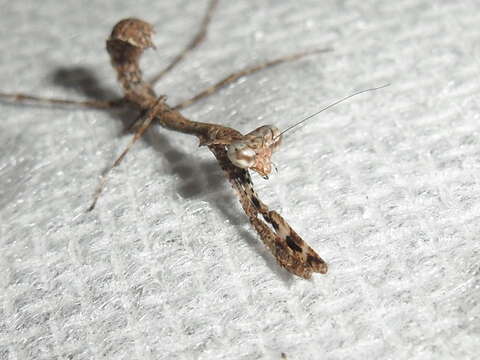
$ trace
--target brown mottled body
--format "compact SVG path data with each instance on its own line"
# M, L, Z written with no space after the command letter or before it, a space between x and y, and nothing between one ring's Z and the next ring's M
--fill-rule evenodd
M284 57L242 70L229 76L193 97L172 107L167 104L164 96L158 96L153 89L152 84L169 71L190 51L203 40L213 10L219 0L211 0L199 32L190 44L161 72L149 83L144 80L139 65L139 60L144 50L155 46L152 41L153 27L147 22L133 18L124 19L115 25L106 45L113 66L117 72L119 82L124 92L124 98L104 102L98 101L78 101L41 98L29 95L0 93L0 98L16 101L28 101L40 103L69 104L100 108L106 108L128 103L142 111L143 115L136 127L135 134L127 147L116 160L109 170L119 165L129 150L154 121L169 129L197 136L201 145L207 146L215 156L237 194L243 209L264 243L271 251L281 266L296 275L310 279L312 272L327 273L327 265L310 246L303 241L299 236L277 212L269 210L254 191L249 171L251 169L264 176L271 172L271 154L281 141L278 129L267 126L261 127L244 136L236 130L221 125L192 121L184 117L179 110L217 91L222 87L241 77L284 62L295 60L308 55L329 50L315 50ZM235 145L247 144L254 153L252 164L245 167L238 167L233 164L227 150L233 155L233 160L238 156L241 160L243 155ZM104 175L97 190L89 210L93 210L106 181Z
M201 144L206 144L213 153L239 196L240 202L251 223L259 234L262 240L275 256L279 264L291 272L304 278L310 278L313 272L327 273L327 265L310 246L303 241L299 236L277 212L269 210L267 206L260 200L254 190L250 175L247 170L234 166L228 157L225 145L239 140L256 141L259 132L265 132L265 129L257 129L253 137L243 136L236 130L219 125L196 122L187 119L177 110L170 107L164 102L158 102L157 97L150 85L142 80L141 73L138 64L139 59L144 49L152 46L151 37L153 29L144 22L137 19L127 19L120 22L115 26L111 36L107 41L107 49L112 58L112 64L117 71L119 80L125 92L125 98L145 110L151 109L155 105L156 109L153 114L160 124L170 129L198 136ZM273 134L266 138L272 145L267 147L270 151L269 155L278 142Z
M248 170L234 166L228 158L224 147L219 145L208 146L216 157L220 165L225 172L232 186L236 191L240 202L251 223L259 234L263 242L271 251L280 265L296 275L309 279L313 272L326 273L328 269L327 265L324 261L288 224L277 212L271 211L259 198L253 188L253 184Z

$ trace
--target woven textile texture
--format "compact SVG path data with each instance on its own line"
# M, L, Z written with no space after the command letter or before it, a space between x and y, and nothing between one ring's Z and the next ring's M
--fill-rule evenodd
M136 145L119 168L114 170L94 212L86 213L101 174L130 139L127 130L138 114L127 110L100 111L74 107L18 105L1 102L0 141L0 359L210 359L467 359L474 359L480 352L480 166L479 39L480 3L474 0L338 1L221 0L204 43L158 84L156 90L174 104L193 95L237 69L305 49L331 47L333 51L269 69L247 77L183 111L192 120L225 124L246 133L263 124L273 124L283 129L329 103L360 89L391 83L390 87L361 95L318 116L286 136L274 159L279 171L267 181L254 174L253 180L262 200L283 215L292 226L329 263L329 272L303 281L281 269L250 226L212 154L192 137L155 127ZM163 67L190 41L199 25L208 1L99 1L0 1L0 91L79 99L111 99L121 94L104 45L112 26L122 18L136 16L155 24L157 50L146 53L141 64L148 78Z

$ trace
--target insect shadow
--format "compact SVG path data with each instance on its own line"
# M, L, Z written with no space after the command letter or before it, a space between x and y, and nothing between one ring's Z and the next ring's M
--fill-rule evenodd
M120 93L104 86L99 79L97 74L93 70L83 66L73 66L71 67L63 66L55 69L49 76L53 85L58 86L66 90L75 92L89 100L106 101L122 97ZM129 106L120 106L107 109L94 109L91 111L104 111L113 119L122 122L122 130L120 136L129 133L135 120L139 115L139 111Z
M176 191L184 198L195 198L200 197L205 198L204 193L211 194L207 196L208 201L217 207L226 219L235 225L249 223L236 209L236 198L231 194L227 185L224 180L225 176L215 160L199 162L197 157L183 151L172 145L168 136L158 131L150 131L140 139L167 160L168 166L162 168L161 172L166 171L182 180L178 182ZM60 67L54 70L50 76L52 83L67 90L76 92L87 99L106 101L120 97L118 93L104 86L94 71L86 67L77 66L73 67ZM121 122L124 130L117 136L122 136L129 133L134 121L131 120L138 117L139 112L127 106L123 107L93 111L107 111L111 118ZM258 240L245 230L243 237L249 236L248 243L256 248L261 249L261 246L257 246ZM272 260L272 267L276 269L276 263ZM104 171L109 169L106 164ZM223 189L219 194L218 189ZM271 259L267 255L265 259Z

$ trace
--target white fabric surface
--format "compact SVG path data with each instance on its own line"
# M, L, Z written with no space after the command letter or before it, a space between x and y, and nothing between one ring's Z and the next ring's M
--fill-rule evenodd
M478 102L480 49L478 41L480 2L413 0L399 2L373 1L222 1L212 23L206 42L157 86L171 104L186 98L233 71L275 57L314 47L332 46L335 51L267 70L241 81L183 112L191 119L226 124L245 132L269 123L285 127L352 91L391 82L391 87L357 97L312 120L302 128L287 135L275 159L279 172L267 182L255 175L254 182L263 200L280 212L329 265L329 274L306 281L291 276L278 267L249 224L209 150L198 147L195 138L161 129L152 129L113 173L94 213L86 213L101 174L130 139L122 132L136 116L131 113L2 104L0 128L0 359L279 359L283 351L289 359L473 359L480 351L480 277L479 262L480 204L480 106ZM69 98L110 98L120 93L103 44L113 24L123 17L138 16L155 24L157 51L146 54L143 64L148 77L161 68L193 37L206 5L206 1L0 1L0 89Z

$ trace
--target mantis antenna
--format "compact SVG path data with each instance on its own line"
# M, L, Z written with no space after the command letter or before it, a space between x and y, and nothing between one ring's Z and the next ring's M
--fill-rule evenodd
M286 129L282 131L279 135L275 137L278 138L283 134L289 131L305 122L310 119L327 110L330 108L335 106L353 97L361 94L367 92L378 90L386 87L390 85L390 83L388 83L381 86L362 90L349 95L330 104L318 111L310 115L298 122L290 126Z

